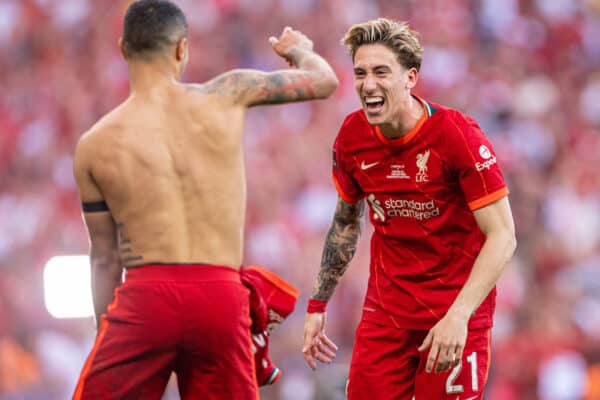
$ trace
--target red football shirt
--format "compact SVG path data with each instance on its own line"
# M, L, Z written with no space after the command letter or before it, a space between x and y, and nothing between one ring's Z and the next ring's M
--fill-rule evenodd
M508 194L493 148L475 121L457 111L420 100L425 111L422 117L411 132L399 139L388 139L382 135L378 128L369 124L362 109L347 116L335 141L333 173L335 184L342 199L350 203L365 198L374 230L371 241L370 277L363 312L363 318L386 325L412 329L430 329L447 311L466 281L485 239L474 218L472 211L494 202ZM495 287L471 317L469 328L491 327L495 301Z

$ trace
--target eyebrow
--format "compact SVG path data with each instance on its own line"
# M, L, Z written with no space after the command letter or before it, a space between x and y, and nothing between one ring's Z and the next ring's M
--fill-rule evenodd
M391 69L388 65L382 64L384 65L377 65L372 68L373 71L384 69L390 71L391 71ZM356 72L360 71L364 71L368 69L369 68L362 67L358 66L360 67L354 67L354 71Z
M392 69L387 65L378 65L373 68L373 70L383 69L390 70Z

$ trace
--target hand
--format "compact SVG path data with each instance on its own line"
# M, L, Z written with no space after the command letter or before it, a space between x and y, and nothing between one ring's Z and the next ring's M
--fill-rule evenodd
M294 50L300 50L313 51L313 43L309 38L299 31L295 30L288 26L286 26L279 38L272 36L268 39L275 52L286 60L290 66L296 66L295 60L293 54Z
M316 363L314 359L324 363L331 363L335 357L335 353L338 348L324 333L325 321L325 313L307 313L305 321L304 332L304 345L302 350L307 363L314 371L316 368Z
M463 318L450 314L446 314L428 333L422 344L418 349L420 352L430 348L426 365L426 372L429 373L435 368L436 373L444 372L457 365L461 360L467 336L467 331L468 319Z

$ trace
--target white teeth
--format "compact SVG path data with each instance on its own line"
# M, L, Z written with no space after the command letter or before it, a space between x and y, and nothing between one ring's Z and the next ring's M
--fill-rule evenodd
M373 96L375 97L365 97L365 103L368 104L372 104L382 102L384 101L383 97L377 96Z

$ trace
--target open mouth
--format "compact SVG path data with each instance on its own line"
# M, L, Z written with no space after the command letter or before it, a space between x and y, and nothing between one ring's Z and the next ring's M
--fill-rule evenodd
M383 97L379 96L368 96L364 98L364 100L367 111L371 113L375 113L379 111L383 108L385 101Z

